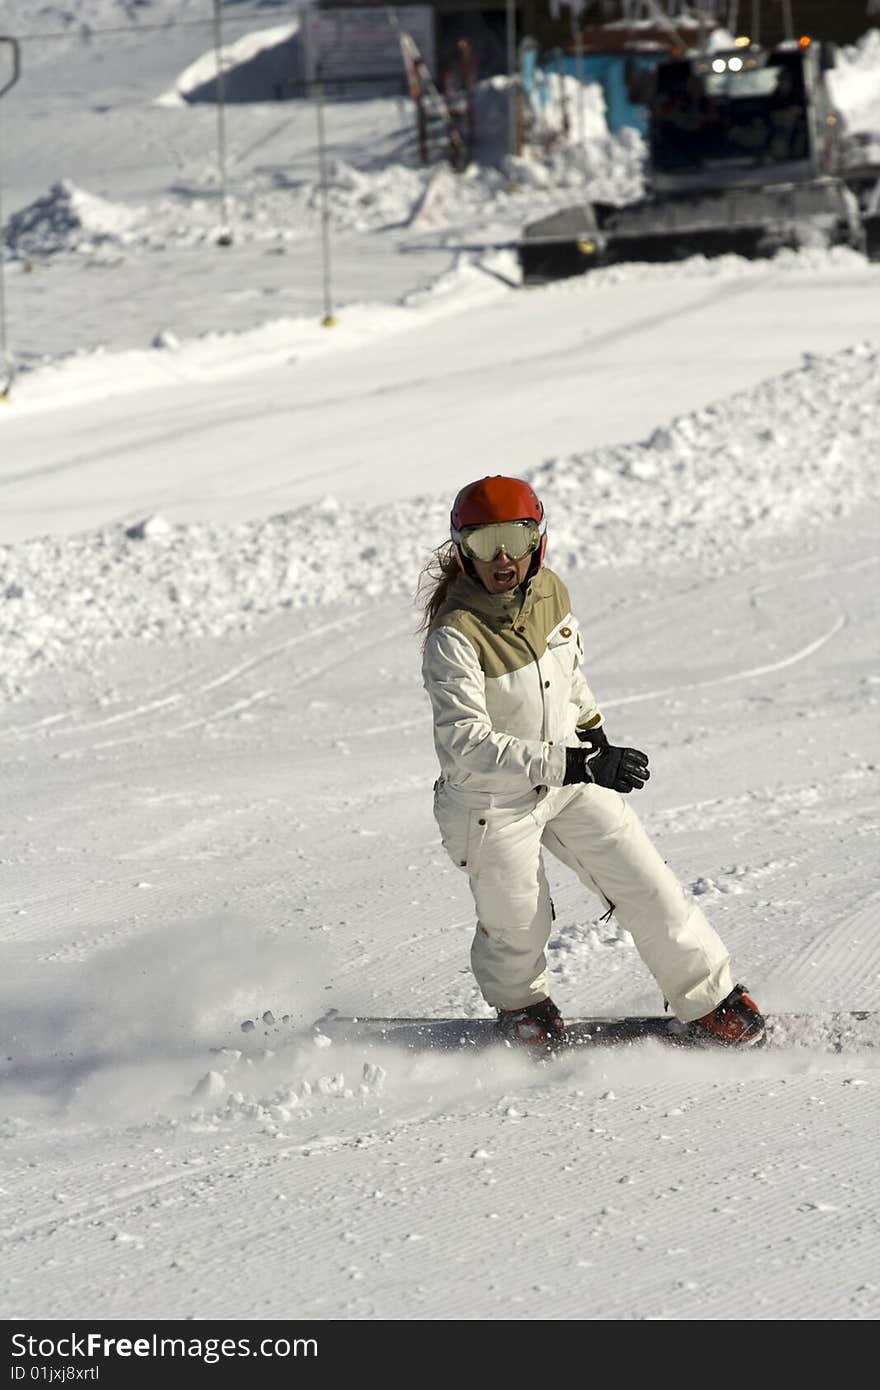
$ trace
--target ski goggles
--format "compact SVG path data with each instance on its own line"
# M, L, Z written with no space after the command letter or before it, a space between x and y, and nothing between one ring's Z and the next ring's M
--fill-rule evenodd
M489 562L503 552L512 560L518 561L538 548L544 528L536 523L526 520L485 524L459 532L453 532L453 538L460 546L465 555L472 559Z

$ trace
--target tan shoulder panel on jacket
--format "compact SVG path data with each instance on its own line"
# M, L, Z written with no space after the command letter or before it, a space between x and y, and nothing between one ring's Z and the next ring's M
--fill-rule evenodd
M522 668L543 655L546 648L546 638L571 610L567 588L552 571L542 568L530 585L525 598L519 589L510 594L491 595L474 581L463 576L452 585L446 602L433 620L431 631L448 626L461 633L473 646L487 678L499 678Z

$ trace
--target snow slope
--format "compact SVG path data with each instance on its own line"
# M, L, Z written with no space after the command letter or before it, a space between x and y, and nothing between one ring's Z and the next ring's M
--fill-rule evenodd
M875 1318L877 1052L825 1053L819 1037L753 1057L667 1055L654 1048L565 1059L544 1072L515 1057L436 1056L310 1040L308 1023L331 1006L346 1012L480 1012L466 961L471 918L464 883L442 854L429 813L433 761L408 602L385 597L347 611L335 605L266 621L238 640L131 641L84 673L56 673L3 720L7 1055L3 1084L6 1204L1 1303L7 1316L378 1318L533 1317L563 1318ZM655 773L639 807L663 851L730 942L738 968L769 1009L878 1007L877 900L872 896L877 723L875 518L857 518L763 552L743 573L628 571L571 576L577 609L589 618L590 668L614 732L650 749ZM552 953L554 992L570 1013L660 1007L629 940L565 874L550 867L560 924ZM761 1280L730 1281L729 1266L752 1258L762 1250ZM536 1249L543 1263L511 1290L508 1268ZM278 1021L243 1034L238 1024L270 1010Z
M30 355L0 416L0 736L5 812L0 829L0 1145L4 1209L0 1309L6 1319L644 1320L875 1320L880 1060L874 1024L832 1052L824 1022L834 1010L880 1010L876 861L878 733L877 592L878 269L849 254L619 269L578 283L523 293L487 235L470 251L468 206L441 248L413 252L408 232L349 232L347 273L360 288L333 332L320 329L320 269L248 247L170 252L141 239L96 254L64 247L8 267L13 322ZM542 1069L515 1055L430 1054L331 1038L312 1027L325 1012L483 1016L467 963L473 918L465 880L444 856L430 812L435 765L412 598L424 555L443 539L450 494L469 477L503 469L530 475L548 502L551 562L566 578L586 634L588 671L612 736L649 750L654 773L637 806L659 848L730 944L736 970L768 1010L812 1014L758 1055L671 1053L654 1046L564 1057ZM169 193L158 151L172 121L195 118L179 148L183 181L196 189L205 116L151 104L198 55L174 32L121 45L144 55L137 93L72 40L65 48L65 87L47 57L13 122L39 111L38 130L10 148L21 207L64 178L119 207L153 206ZM568 1015L663 1008L628 936L551 861L557 928L550 954L554 995ZM94 106L107 104L144 158L107 165ZM292 111L286 136L308 166L312 126ZM287 303L265 266L304 271Z

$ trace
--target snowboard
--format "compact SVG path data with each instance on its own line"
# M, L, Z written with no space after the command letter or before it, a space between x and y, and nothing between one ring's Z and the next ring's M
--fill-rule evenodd
M384 1043L414 1051L436 1051L451 1052L501 1046L491 1018L345 1016L332 1010L314 1024L314 1034L336 1041ZM760 1046L802 1046L840 1052L880 1046L880 1011L856 1010L808 1014L790 1013L768 1014L766 1033ZM590 1016L566 1021L567 1042L561 1053L575 1049L641 1044L652 1041L675 1047L717 1051L721 1046L695 1034L675 1017L667 1015Z

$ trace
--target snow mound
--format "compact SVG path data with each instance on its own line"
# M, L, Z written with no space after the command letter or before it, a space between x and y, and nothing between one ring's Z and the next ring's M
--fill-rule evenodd
M313 213L320 213L326 195L328 210L335 226L341 229L363 232L377 230L385 226L402 224L409 220L413 205L423 197L427 176L424 170L417 170L398 163L376 170L360 170L342 160L334 160L329 169L325 188L317 183L312 185L308 195L308 208Z
M89 251L106 244L122 244L131 240L139 215L137 211L111 202L77 187L70 179L62 179L51 186L48 193L12 215L4 227L4 239L10 255L21 258L45 257L64 251Z
M529 474L546 503L550 524L550 563L563 572L586 568L700 563L708 570L734 568L748 558L752 546L788 532L820 525L880 496L875 466L876 440L880 431L880 352L864 344L831 356L806 358L799 368L658 429L644 441L547 461ZM47 537L0 548L0 648L5 652L0 689L12 697L23 694L29 677L51 667L88 667L101 647L125 639L161 643L241 633L286 609L322 604L359 605L392 593L409 594L432 548L446 539L449 497L424 495L370 511L327 498L311 512L309 544L303 545L301 511L233 526L210 525L115 527L68 538Z
M376 167L360 167L342 158L331 161L325 189L316 179L291 180L275 171L262 171L239 180L228 192L228 222L237 243L256 243L279 248L317 236L325 200L334 234L369 233L409 226L415 234L444 228L454 242L465 236L484 245L513 240L524 223L584 196L620 203L639 196L643 187L644 145L636 131L628 131L579 146L569 143L545 152L532 150L512 161L498 150L500 165L473 163L464 174L454 174L444 161L424 167L398 160ZM4 235L10 256L25 259L45 258L62 253L92 254L105 248L124 249L129 253L204 244L215 239L220 225L220 189L216 169L209 168L186 190L155 199L146 210L112 203L61 179L43 196L7 219Z
M635 565L649 556L653 564L699 558L704 564L731 565L751 542L825 523L880 495L872 461L872 436L880 424L880 356L874 346L865 344L828 357L806 355L802 366L753 389L672 421L639 444L593 450L567 459L547 461L528 475L544 500L551 520L555 565L570 569L606 564ZM640 517L646 526L633 527L633 517Z
M862 143L875 143L880 149L880 29L873 29L865 33L856 44L839 50L837 66L829 72L829 81L835 102L844 117L845 126L849 134L862 137Z
M534 136L543 138L548 143L592 143L604 141L608 135L605 100L601 85L595 82L583 84L570 75L539 70L536 76L536 86L529 103L535 126Z

